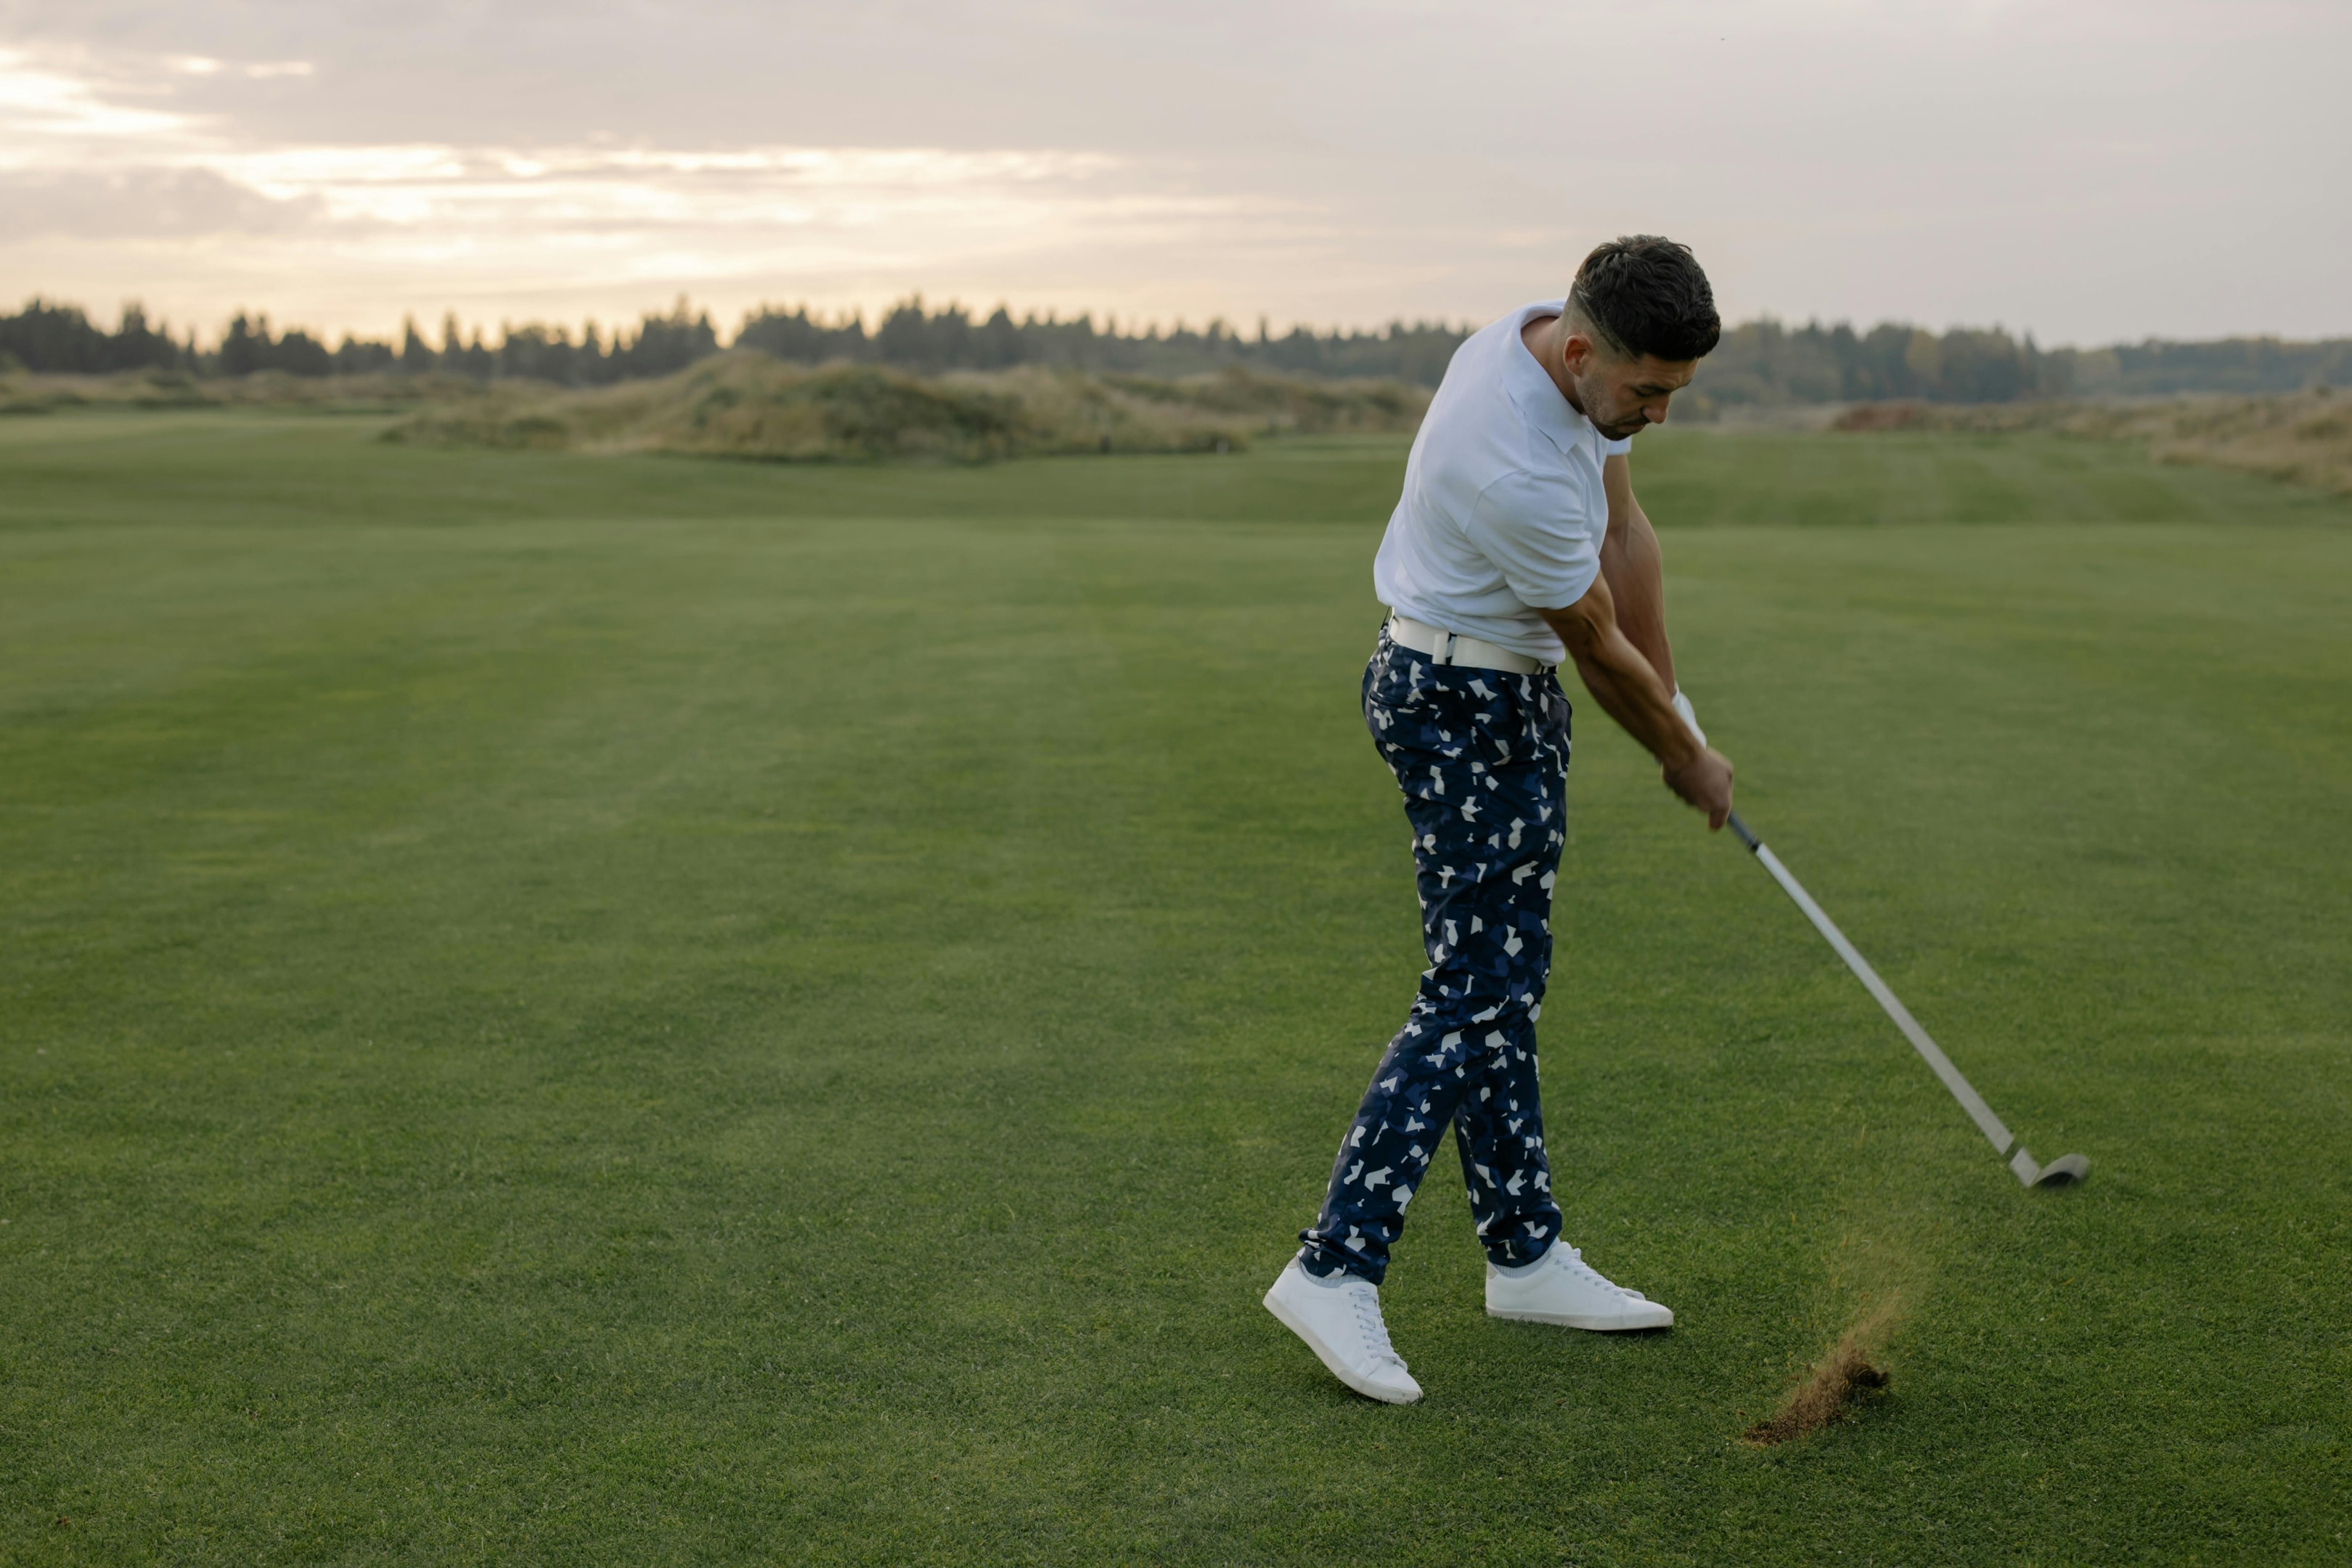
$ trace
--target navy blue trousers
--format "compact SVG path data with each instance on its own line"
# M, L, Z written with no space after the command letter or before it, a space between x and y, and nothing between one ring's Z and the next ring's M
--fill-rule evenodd
M1551 961L1549 910L1563 836L1565 772L1570 752L1570 706L1555 677L1433 665L1427 657L1396 646L1383 634L1363 678L1363 712L1377 746L1399 781L1411 826L1428 964L1403 1027L1390 1043L1339 1150L1318 1222L1302 1235L1301 1263L1319 1278L1344 1270L1380 1283L1409 1202L1423 1186L1444 1129L1452 1123L1477 1232L1492 1261L1508 1268L1538 1259L1559 1236L1561 1216L1551 1194L1538 1091L1535 1030Z

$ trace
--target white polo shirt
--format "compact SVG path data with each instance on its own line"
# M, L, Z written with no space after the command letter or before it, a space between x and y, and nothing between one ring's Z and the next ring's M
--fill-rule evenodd
M1412 447L1401 500L1390 521L1374 564L1375 588L1382 603L1409 618L1464 636L1485 639L1549 664L1561 662L1566 650L1535 607L1561 608L1581 598L1597 576L1609 513L1601 473L1605 458L1630 450L1630 439L1608 440L1568 402L1520 338L1528 321L1561 313L1563 300L1524 305L1469 337L1454 353Z

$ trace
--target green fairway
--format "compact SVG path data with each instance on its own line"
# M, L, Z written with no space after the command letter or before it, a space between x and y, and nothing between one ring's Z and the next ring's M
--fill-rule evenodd
M1757 826L2037 1155L2088 1154L2086 1187L2027 1194L1760 868L1668 798L1639 751L1580 700L1544 1062L1552 1165L1573 1238L1600 1269L1675 1307L1672 1333L1616 1339L1485 1318L1465 1201L1449 1179L1417 1204L1383 1298L1427 1401L1394 1409L1349 1395L1257 1304L1318 1202L1333 1149L1422 967L1403 815L1355 708L1377 615L1369 565L1403 463L1400 442L1274 441L1245 456L1060 459L977 469L833 469L392 448L364 418L198 413L17 418L0 431L0 1563L2342 1563L2352 1548L2352 504L2058 437L1649 435L1634 479L1664 539L1681 672ZM1892 1388L1840 1427L1770 1450L1738 1438L1846 1326L1885 1310Z

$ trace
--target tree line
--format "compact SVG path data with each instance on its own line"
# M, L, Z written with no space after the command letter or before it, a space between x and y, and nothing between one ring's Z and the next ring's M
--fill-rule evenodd
M1904 400L1938 403L1985 404L2074 397L2145 396L2188 393L2287 393L2315 385L2352 386L2352 338L2294 342L2268 337L2187 342L2158 340L2092 349L2041 349L2030 333L2017 338L2000 329L1960 328L1936 334L1907 324L1883 323L1861 333L1846 324L1790 328L1767 318L1730 329L1695 382L1695 390L1719 405L1753 405Z
M503 324L495 342L446 316L437 348L409 321L397 342L347 336L335 348L299 328L273 335L268 316L236 315L212 349L150 327L138 305L125 306L121 329L108 334L81 308L35 300L15 317L0 317L0 368L83 374L165 368L200 376L248 374L270 369L306 377L373 373L449 374L478 380L526 378L577 386L663 375L719 351L722 342L708 314L685 304L605 333L591 320L576 334L561 323ZM1017 322L1003 306L979 322L957 304L929 310L919 296L894 305L871 330L858 313L829 321L801 308L762 307L747 314L730 343L791 362L878 363L919 373L1036 365L1178 376L1241 363L1292 374L1393 378L1433 386L1467 331L1429 323L1320 334L1301 327L1275 337L1262 321L1253 340L1217 320L1199 329L1119 331L1115 321L1030 315Z
M576 386L666 375L719 350L719 338L706 314L689 315L683 305L668 315L648 314L634 331L619 328L607 335L590 321L575 340L566 328L534 323L502 329L497 343L487 342L478 325L466 336L453 312L445 318L437 349L408 321L399 342L371 341L347 333L335 348L299 328L274 334L268 315L236 314L212 349L200 348L192 330L182 339L150 324L140 305L125 305L119 329L111 334L89 321L82 308L35 299L15 316L0 316L0 368L74 374L159 369L201 377L236 377L270 370L307 377L371 374L452 374L479 381L520 377Z
M2352 339L2299 342L2263 337L2047 350L1996 327L1932 333L1908 324L1787 326L1767 318L1731 328L1704 365L1693 393L1717 407L1900 399L1956 403L2199 392L2286 392L2315 384L2352 385ZM14 316L0 316L0 368L86 374L145 370L234 378L268 370L306 377L371 374L454 375L479 381L519 378L581 387L669 374L722 348L710 318L684 302L627 326L502 325L494 342L445 316L437 346L408 321L398 342L346 336L335 346L300 328L273 331L268 316L238 313L209 349L126 306L113 332L94 324L80 307L34 300ZM729 343L790 362L877 363L918 373L1037 365L1175 377L1239 366L1300 375L1382 377L1433 387L1470 328L1427 322L1320 333L1299 326L1277 336L1261 320L1253 336L1223 322L1123 330L1111 319L1013 316L1002 305L982 320L956 303L930 310L919 296L896 303L871 330L860 313L827 320L800 307L763 306L746 314Z

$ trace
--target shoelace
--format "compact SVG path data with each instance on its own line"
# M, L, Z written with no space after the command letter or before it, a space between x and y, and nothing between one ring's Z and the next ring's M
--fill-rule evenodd
M1379 1309L1376 1290L1366 1282L1349 1286L1349 1291L1360 1332L1368 1350L1377 1359L1385 1359L1402 1366L1402 1359L1394 1352Z
M1580 1249L1572 1246L1560 1245L1552 1248L1555 1254L1565 1252L1564 1265L1588 1281L1631 1299L1647 1300L1640 1292L1616 1284L1600 1274L1582 1260Z

